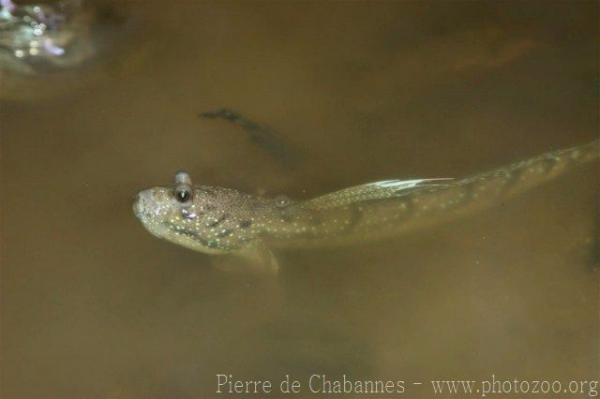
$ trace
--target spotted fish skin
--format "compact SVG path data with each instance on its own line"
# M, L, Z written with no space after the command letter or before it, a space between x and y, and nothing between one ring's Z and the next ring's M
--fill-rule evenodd
M276 206L276 201L253 196L231 189L207 186L194 187L191 199L183 204L175 198L175 187L156 187L142 191L138 194L133 206L135 214L149 232L158 237L197 251L214 254L236 252L257 238L257 220Z
M146 229L156 236L197 251L214 254L239 253L249 248L278 247L288 248L348 244L355 242L386 237L408 230L440 223L502 202L511 197L565 173L582 164L597 160L600 156L600 139L588 144L548 153L484 173L461 179L424 179L379 181L345 189L306 201L294 201L280 197L273 199L253 196L231 189L203 186L192 188L189 175L185 174L183 188L179 185L172 187L156 187L140 192L134 204L134 212Z
M293 205L281 211L288 219L279 219L280 223L271 222L267 234L274 246L293 247L340 245L392 236L403 231L439 224L495 205L565 173L582 164L600 159L600 139L588 144L551 152L503 167L461 179L431 179L375 182L347 189Z

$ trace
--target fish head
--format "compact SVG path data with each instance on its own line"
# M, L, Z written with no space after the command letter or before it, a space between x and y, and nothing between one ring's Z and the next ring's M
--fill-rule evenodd
M237 217L236 211L238 207L232 205L236 200L236 195L242 195L236 191L205 186L193 187L189 175L184 172L178 172L176 176L174 185L170 187L154 187L139 192L134 200L133 209L135 215L146 229L154 236L197 251L211 254L228 253L237 249L249 240L251 230L247 224L241 223Z

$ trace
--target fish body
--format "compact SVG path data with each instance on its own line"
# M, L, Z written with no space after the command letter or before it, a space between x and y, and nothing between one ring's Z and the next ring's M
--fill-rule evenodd
M134 212L146 229L156 236L201 252L215 254L235 253L239 254L256 253L257 249L265 253L265 248L297 248L347 244L392 236L401 232L439 223L491 206L565 173L579 165L596 160L600 157L600 139L585 145L551 152L487 172L461 179L423 179L379 181L348 188L305 201L294 201L283 197L269 198L254 196L231 189L206 186L192 186L190 176L184 172L177 173L174 187L156 187L140 192L134 204Z

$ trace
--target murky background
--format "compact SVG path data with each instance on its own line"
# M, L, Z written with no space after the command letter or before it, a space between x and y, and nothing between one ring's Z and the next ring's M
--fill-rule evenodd
M1 124L2 398L207 398L216 396L216 373L277 382L287 374L304 382L300 397L312 397L304 383L314 373L363 379L405 380L409 397L431 398L430 379L559 379L597 379L600 372L600 302L598 264L598 165L590 165L491 210L448 224L385 242L335 250L279 253L282 269L277 279L223 272L211 267L211 258L152 238L131 214L133 194L149 186L169 184L177 168L191 171L194 182L306 198L351 185L388 178L462 177L550 150L588 142L598 135L598 2L505 2L483 3L373 2L143 2L117 4L128 17L107 29L116 40L94 64L39 79L2 76ZM298 164L284 165L233 124L197 115L226 106L277 131L300 155Z

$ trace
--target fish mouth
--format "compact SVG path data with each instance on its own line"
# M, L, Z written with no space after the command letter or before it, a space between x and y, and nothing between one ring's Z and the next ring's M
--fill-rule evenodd
M140 222L144 228L154 236L159 238L163 238L158 225L152 222L152 213L149 207L147 196L142 192L136 195L132 205L132 209L135 216Z
M134 201L132 205L132 209L134 214L138 219L142 219L142 211L140 203L141 203L140 197L139 194L137 194L134 199Z
M133 212L138 219L144 224L149 223L155 221L159 215L160 207L157 203L154 197L154 193L152 189L149 189L138 192L134 199L132 206Z
M149 211L147 195L144 194L144 192L139 192L135 197L132 205L132 209L134 214L139 220L143 222L148 215Z

